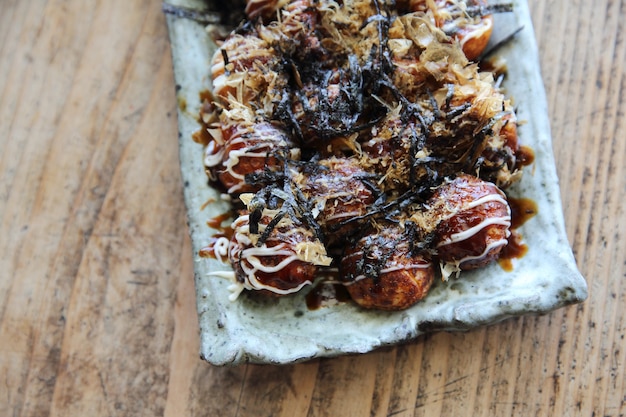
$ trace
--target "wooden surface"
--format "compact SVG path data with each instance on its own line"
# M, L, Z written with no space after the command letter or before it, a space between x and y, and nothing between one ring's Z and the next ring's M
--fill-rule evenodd
M2 0L0 7L0 416L463 416L623 416L626 412L626 313L626 218L622 201L626 193L626 29L626 0L534 0L530 2L541 52L568 235L580 268L589 281L589 301L544 316L519 318L463 334L442 333L423 337L413 343L360 356L315 361L288 367L251 366L218 369L199 360L190 242L187 233L177 155L176 102L167 32L159 1Z

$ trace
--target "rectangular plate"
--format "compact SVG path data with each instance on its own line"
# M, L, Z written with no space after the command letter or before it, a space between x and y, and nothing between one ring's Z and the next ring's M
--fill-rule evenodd
M202 24L186 18L167 14L179 106L180 159L189 224L195 259L195 279L201 339L201 356L214 365L238 364L243 362L285 364L316 358L367 352L382 346L407 341L427 332L438 330L466 330L524 314L542 314L563 306L583 301L587 295L586 282L578 271L565 231L556 170L552 151L546 99L541 76L536 43L526 0L516 0L513 12L496 16L494 40L523 26L517 36L497 52L508 61L508 73L504 86L508 95L514 99L518 109L518 118L526 122L519 129L521 142L532 147L536 155L535 164L527 169L521 182L508 190L509 195L533 199L539 207L539 213L519 229L530 249L524 257L516 261L512 272L506 272L496 263L478 271L462 273L460 278L436 283L426 298L408 310L397 312L366 311L349 302L313 310L306 309L305 292L278 299L264 299L243 295L235 302L229 301L228 281L208 276L209 272L230 269L227 265L211 259L198 258L198 252L216 231L207 227L207 220L229 211L229 205L221 200L218 192L207 185L203 164L203 147L192 140L191 135L200 128L197 119L200 92L210 89L210 60L216 48ZM205 11L207 2L179 0L172 4Z

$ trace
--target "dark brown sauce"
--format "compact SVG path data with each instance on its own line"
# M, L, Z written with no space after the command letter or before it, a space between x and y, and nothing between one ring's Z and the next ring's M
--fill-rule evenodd
M208 205L215 202L216 200L212 198L209 199L201 205L200 210L204 210Z
M528 246L522 242L522 237L517 231L513 230L510 236L509 236L507 245L503 248L500 254L498 261L499 264L505 271L510 272L513 270L513 259L519 259L523 257L528 251Z
M198 255L202 258L207 258L216 259L214 248L214 242L210 242L206 247L201 248L198 253Z
M204 146L208 145L212 138L205 127L202 127L202 128L192 134L192 138L195 142Z
M213 138L212 138L207 129L208 126L203 122L202 114L210 114L213 110L213 97L210 91L207 90L199 92L199 96L200 102L201 104L200 115L198 119L198 123L200 123L201 127L200 129L192 134L192 138L195 142L200 144L204 146L208 145ZM186 101L184 104L185 108L187 107ZM179 107L181 104L179 101Z
M222 231L222 232L225 231L225 227L222 226L222 223L226 220L228 220L231 216L232 215L228 212L217 215L206 222L209 227Z
M350 296L344 285L321 282L314 287L306 296L306 305L309 310L317 310L324 306L334 304L338 302L347 302L351 300Z
M526 198L515 198L509 197L508 199L509 205L511 209L511 229L516 229L520 227L527 221L538 213L538 209L537 205L533 200Z
M531 165L535 159L535 154L533 149L527 146L520 146L519 150L516 153L516 163L519 167Z
M528 251L528 246L522 242L522 236L516 229L520 227L526 222L537 214L538 210L537 204L533 200L525 198L513 198L509 197L508 200L511 211L511 235L509 236L507 245L503 248L499 256L498 263L505 271L510 272L513 270L513 259L519 259L526 255Z
M209 90L204 90L199 92L199 98L201 102L204 102L205 100L209 102L213 102L214 100L214 98L212 94Z

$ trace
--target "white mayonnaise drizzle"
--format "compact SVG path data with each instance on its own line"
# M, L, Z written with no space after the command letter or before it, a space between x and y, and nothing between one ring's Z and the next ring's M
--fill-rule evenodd
M464 207L464 210L469 210L490 202L498 202L505 206L508 214L498 217L485 218L477 225L465 230L452 234L445 240L439 243L436 247L440 247L470 239L485 228L491 225L501 225L507 227L506 234L507 239L510 235L508 228L511 224L511 214L509 205L504 196L494 193L490 193L471 202Z
M218 166L221 163L224 156L225 149L223 148L218 149L217 145L214 141L210 141L207 146L205 150L204 163L205 166L210 168Z
M511 225L511 220L510 216L499 217L487 218L481 221L479 224L468 229L457 233L451 234L449 238L441 242L437 246L438 248L444 246L470 239L477 234L482 230L487 227L493 225L500 225L508 227ZM507 237L510 232L507 229Z
M228 262L228 256L230 241L227 237L219 237L215 242L213 246L214 253L218 261L223 262Z
M506 245L509 241L506 239L499 239L501 240L494 241L488 244L480 255L469 255L453 262L442 262L440 266L442 274L442 278L445 282L452 274L456 274L456 278L460 274L461 270L460 266L464 263L469 261L481 259L485 257L489 253L493 250Z
M238 277L244 281L240 282L234 271L216 271L208 275L229 279L234 282L229 288L231 292L229 299L235 301L243 290L264 290L283 295L299 292L303 287L314 284L312 280L305 280L293 288L281 289L265 284L258 279L259 273L268 274L274 274L287 267L294 262L299 262L303 261L297 252L286 243L280 243L274 246L268 247L265 243L260 246L256 246L251 238L249 227L249 215L242 215L232 223L235 231L232 241L224 237L218 238L214 245L215 258L222 262L227 262L229 259L240 266L243 276ZM267 265L263 260L277 257L282 258L278 264ZM285 233L289 234L298 232L298 228L294 227ZM262 233L265 227L264 225L259 225L259 232Z

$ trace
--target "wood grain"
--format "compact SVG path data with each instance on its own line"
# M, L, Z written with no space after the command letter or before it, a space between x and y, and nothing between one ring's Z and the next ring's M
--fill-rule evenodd
M622 201L626 192L626 80L626 1L530 0L540 50L568 235L580 269L589 281L590 298L584 303L543 316L518 318L466 333L428 335L408 344L367 354L279 367L249 365L232 368L215 368L199 360L193 281L193 259L187 234L178 166L176 104L167 32L159 1L4 0L0 12L0 383L0 416L311 416L429 416L434 415L515 416L622 416L626 414L626 350L623 346L626 332L626 214Z

